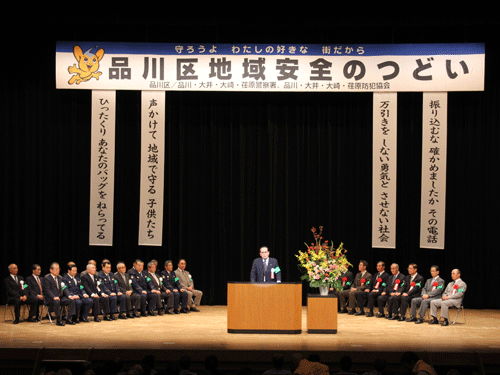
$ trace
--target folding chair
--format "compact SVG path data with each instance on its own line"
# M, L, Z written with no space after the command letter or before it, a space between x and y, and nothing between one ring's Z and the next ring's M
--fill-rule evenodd
M465 314L465 310L463 305L464 301L464 296L462 296L462 300L461 303L457 308L456 306L457 312L457 313L452 324L453 325L455 324L461 309L463 311L464 323L465 325L466 321ZM451 308L456 308L454 307L453 307Z

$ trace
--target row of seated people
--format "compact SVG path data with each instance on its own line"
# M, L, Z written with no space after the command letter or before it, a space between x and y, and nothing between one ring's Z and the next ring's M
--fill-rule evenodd
M418 324L424 323L426 313L429 308L431 318L428 324L439 324L437 317L437 310L441 309L442 326L449 326L449 315L448 311L450 307L460 307L467 285L461 278L461 271L455 268L451 273L452 281L445 286L445 281L439 276L440 270L436 264L430 268L431 277L426 280L418 272L418 266L414 263L408 264L408 275L400 273L399 264L393 263L390 268L391 273L385 272L385 264L382 260L377 263L377 272L372 275L367 270L368 262L361 260L358 267L360 271L354 276L352 272L348 271L342 276L342 290L338 292L332 289L329 291L338 295L340 313L346 313L357 316L373 317L375 304L379 307L377 317L392 320L411 322ZM406 319L407 307L410 307L410 317ZM383 312L387 306L387 315ZM367 308L365 313L365 303Z
M61 276L59 264L55 262L50 265L50 272L41 278L41 266L35 263L32 267L32 274L25 279L18 274L18 267L14 264L9 265L9 275L4 279L8 303L14 306L14 325L20 322L20 307L24 304L29 305L29 315L28 322L37 322L41 320L39 315L40 305L46 305L49 312L54 312L57 325L74 324L90 321L89 317L92 312L94 322L101 322L99 315L103 315L103 319L108 321L158 315L197 312L203 293L199 290L195 289L191 274L185 269L187 262L183 259L179 260L178 267L174 272L172 261L167 260L164 265L165 270L161 271L157 270L158 261L154 260L147 263L147 270L144 269L144 261L137 259L127 272L125 262L118 262L116 274L111 272L111 263L106 259L101 262L101 271L97 272L95 261L90 260L84 271L79 274L76 264L72 262L67 264L67 273ZM67 311L63 320L63 307L67 307Z

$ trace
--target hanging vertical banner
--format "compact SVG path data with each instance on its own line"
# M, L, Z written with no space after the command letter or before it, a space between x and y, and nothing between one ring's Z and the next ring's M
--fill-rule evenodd
M447 134L447 93L434 93L423 93L423 125L422 170L421 213L420 247L427 248L444 249L445 232L446 192Z
M111 246L113 238L113 211L114 189L115 141L115 129L116 95L116 91L110 91L92 90L92 96L91 133L91 150L90 205L89 244Z
M164 176L165 158L165 93L160 91L142 91L141 110L141 165L140 198L139 239L139 245L145 245L162 246L163 219Z
M372 248L395 248L396 244L396 182L397 160L397 93L373 93L373 145L372 212Z

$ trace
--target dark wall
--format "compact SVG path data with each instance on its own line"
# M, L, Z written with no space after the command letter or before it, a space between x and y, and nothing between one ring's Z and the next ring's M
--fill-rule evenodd
M360 259L367 259L373 272L376 261L398 262L404 271L408 262L417 262L425 278L431 265L439 264L447 281L453 268L460 268L469 287L467 305L477 308L500 308L499 300L488 298L484 290L489 288L498 258L495 247L499 202L499 78L496 68L498 23L483 14L454 17L421 17L380 13L348 14L319 12L307 20L284 15L272 17L262 11L257 14L199 14L189 16L144 12L101 15L80 20L60 11L42 19L33 12L12 14L19 32L29 30L29 38L22 32L4 33L4 50L10 52L5 64L1 94L2 139L1 143L2 273L6 277L8 263L18 263L21 274L29 275L32 262L41 264L45 275L52 260L62 265L71 260L83 270L88 259L124 260L129 266L135 258L160 260L186 258L197 287L205 291L205 304L226 304L226 281L248 280L251 262L265 243L279 262L286 282L299 280L295 253L311 240L310 226L324 225L326 237L336 244L344 243L355 269ZM398 174L397 249L371 249L372 97L371 93L240 93L166 92L167 133L164 241L162 248L137 246L140 163L140 91L117 91L116 177L114 247L88 247L90 152L90 91L55 89L55 42L59 40L220 43L225 42L271 43L486 43L486 73L485 92L449 93L446 250L419 249L422 93L402 93L398 95Z

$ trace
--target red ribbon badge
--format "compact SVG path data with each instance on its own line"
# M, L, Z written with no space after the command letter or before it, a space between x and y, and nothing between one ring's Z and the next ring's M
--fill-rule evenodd
M379 286L382 281L382 280L383 279L379 278L378 277L377 282L374 288L374 289L378 289Z
M342 286L345 286L347 279L347 277L343 277L342 280Z
M454 289L452 294L454 295L457 291L458 287L459 288L458 284L456 284L453 286L453 290Z
M396 279L395 282L394 290L397 290L401 281L400 279Z
M364 285L366 281L367 280L363 278L362 280L361 278L361 285Z
M432 291L434 291L438 285L438 282L434 282L433 285Z

